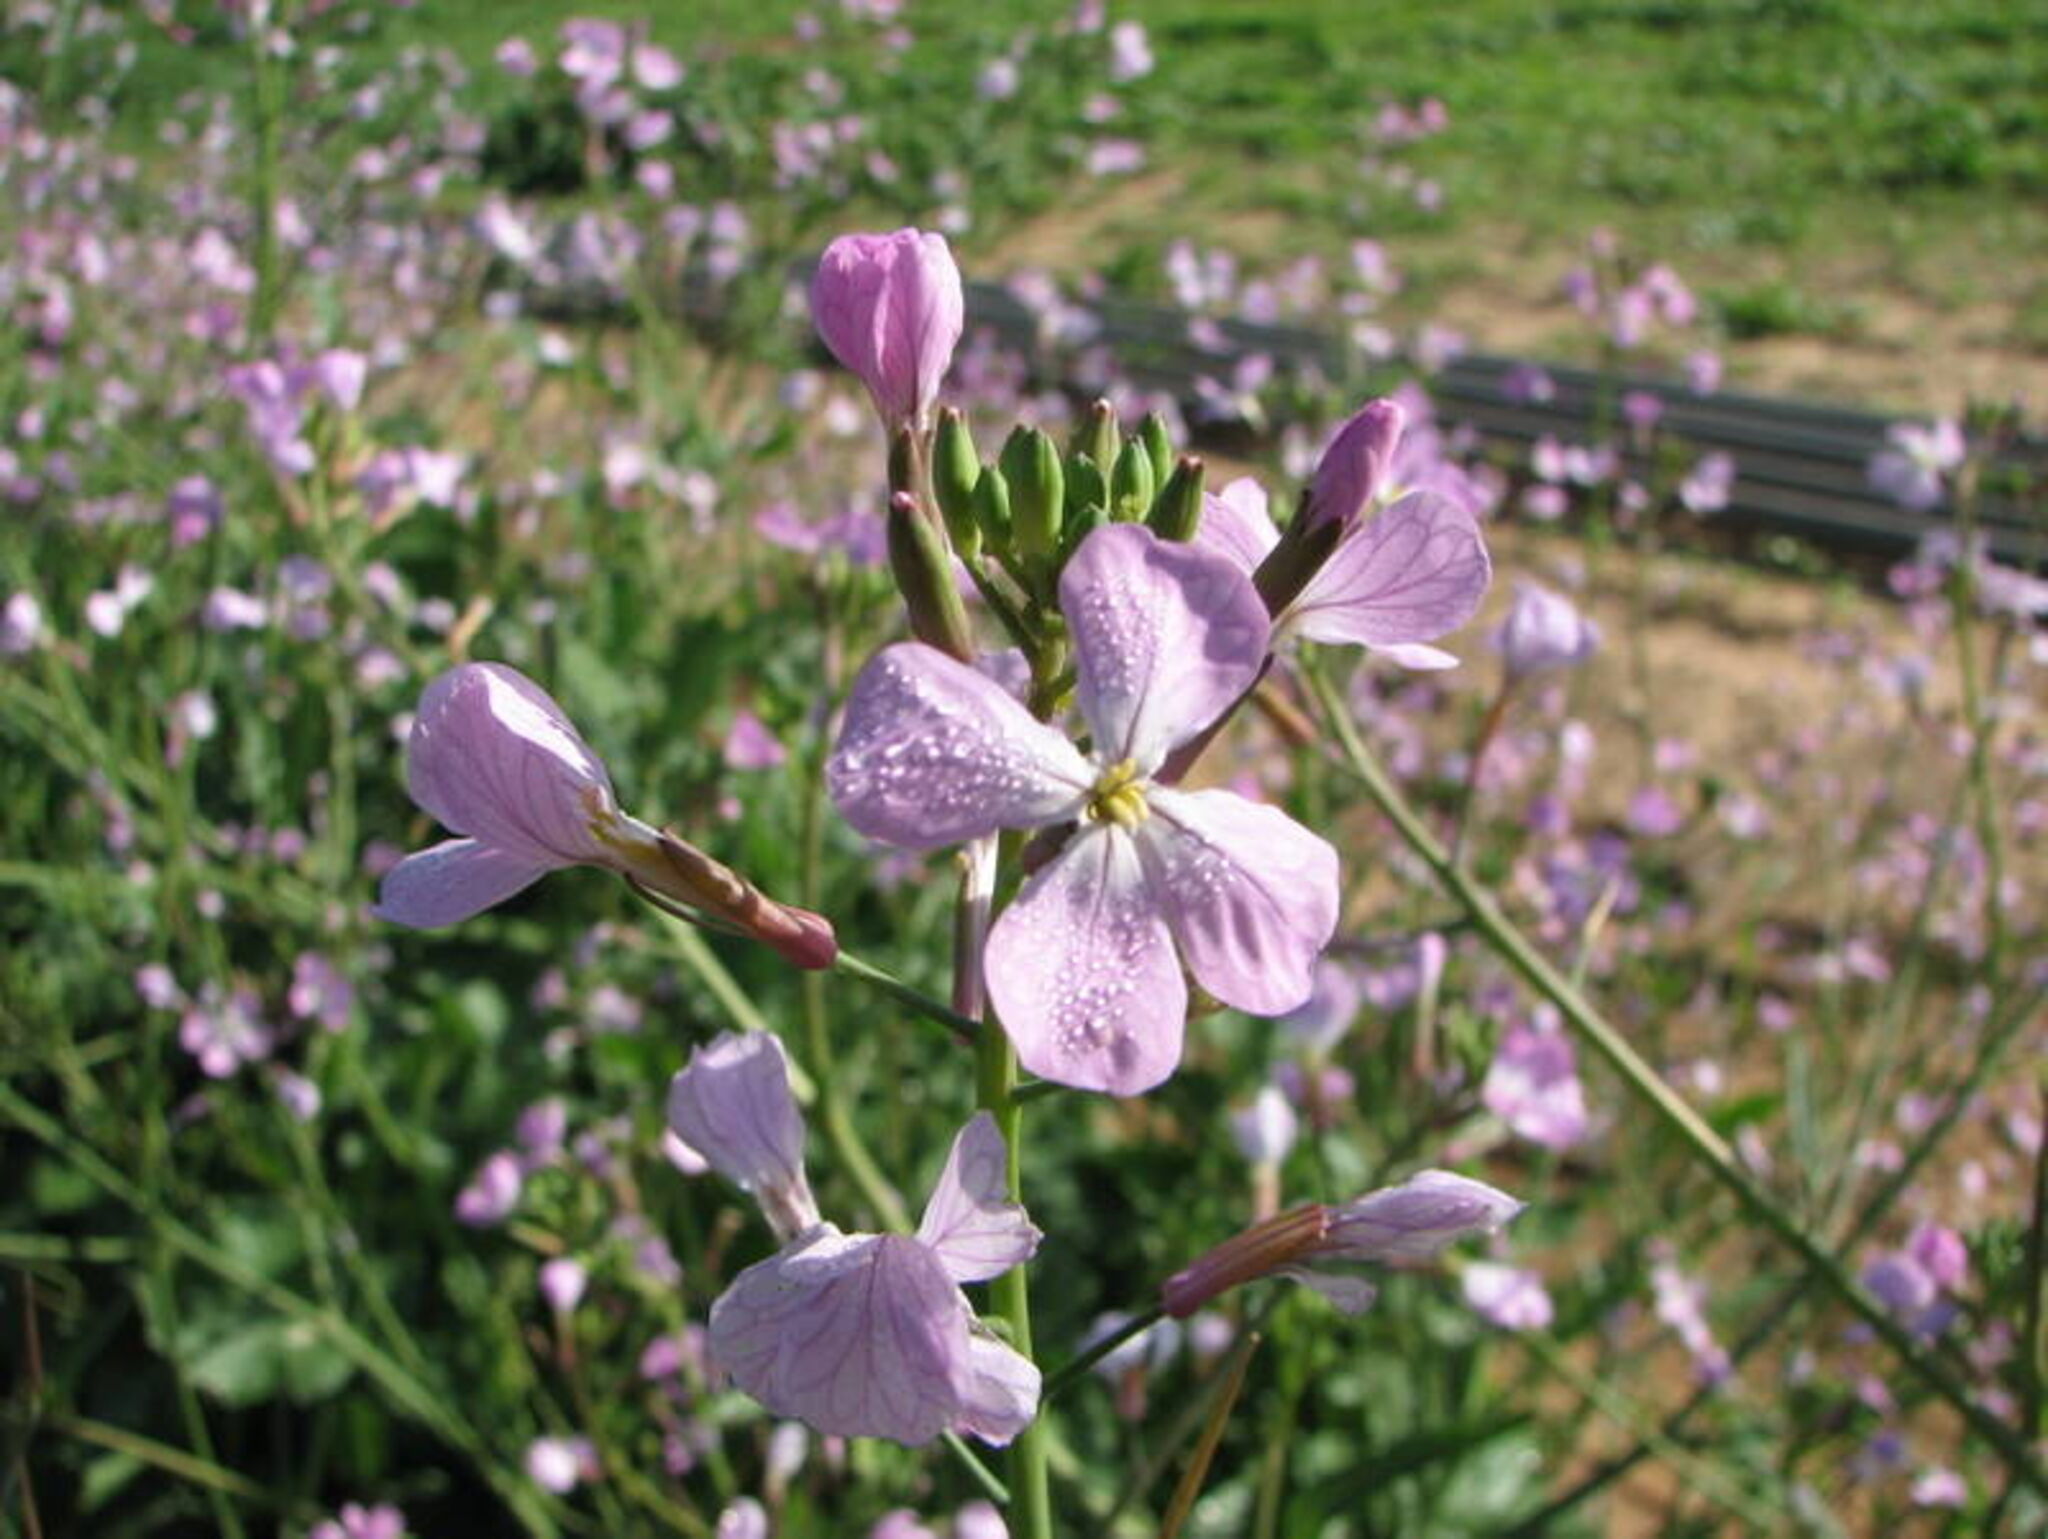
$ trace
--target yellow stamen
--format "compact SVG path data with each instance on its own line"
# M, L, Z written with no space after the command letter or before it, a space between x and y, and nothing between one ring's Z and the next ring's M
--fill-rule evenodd
M1085 815L1092 821L1113 823L1127 830L1134 828L1150 816L1144 797L1135 760L1127 759L1106 769L1091 789Z

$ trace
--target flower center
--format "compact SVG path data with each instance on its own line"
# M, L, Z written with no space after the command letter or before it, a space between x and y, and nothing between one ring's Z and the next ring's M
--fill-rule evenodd
M1132 829L1150 816L1135 760L1126 759L1102 771L1090 792L1085 815L1092 821L1113 823L1127 830Z

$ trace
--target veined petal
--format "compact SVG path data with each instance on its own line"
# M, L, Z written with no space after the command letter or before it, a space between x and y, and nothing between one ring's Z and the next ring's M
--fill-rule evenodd
M1338 859L1333 847L1279 810L1221 790L1186 792L1153 787L1146 794L1154 815L1135 832L1153 898L1166 918L1195 979L1220 1001L1256 1015L1278 1015L1299 1007L1311 996L1315 960L1333 935L1339 908Z
M1042 1377L1034 1364L1006 1344L977 1328L971 1333L969 1347L969 1373L957 1428L996 1446L1005 1446L1030 1424L1037 1412Z
M1129 837L1113 826L1084 825L1058 857L1034 875L993 926L985 954L988 992L1025 1068L1044 1078L1075 1087L1133 1096L1169 1077L1180 1059L1187 994L1171 941Z
M845 1436L875 1436L918 1445L957 1425L970 1377L970 1312L963 1296L925 1246L904 1236L848 1235L822 1224L797 1243L742 1272L711 1308L709 1349L718 1368L773 1414L798 1418L820 1432Z
M934 649L914 642L888 646L868 663L854 683L837 745L827 765L827 784L836 806L858 832L906 849L930 849L963 842L1005 828L1031 828L1077 815L1092 779L1086 761L1062 733L1038 721L994 680Z
M1008 1148L990 1112L979 1112L956 1136L945 1167L928 1201L916 1238L933 1252L955 1284L988 1280L1031 1258L1043 1235L1029 1220L1022 1205L1008 1199Z
M373 913L380 919L412 928L431 929L458 923L517 894L551 869L555 863L536 864L473 838L448 840L409 855L385 875Z
M1256 480L1243 476L1224 486L1220 492L1204 496L1203 511L1193 542L1196 547L1222 556L1249 578L1278 542L1279 534L1271 519L1266 491Z
M1304 589L1290 610L1292 627L1312 640L1382 647L1429 640L1459 628L1473 616L1490 582L1491 565L1477 522L1462 506L1440 495L1420 490L1404 496L1373 518L1357 523Z
M1227 559L1193 545L1163 541L1139 524L1112 524L1090 533L1067 564L1060 580L1060 607L1073 637L1078 701L1093 734L1097 757L1106 764L1133 759L1142 774L1155 769L1170 749L1204 729L1251 686L1266 655L1271 625L1251 580Z
M441 674L424 691L407 747L409 789L417 802L455 833L469 835L538 866L605 862L607 849L589 831L593 816L617 812L608 772L551 696L513 668L491 663L467 663Z

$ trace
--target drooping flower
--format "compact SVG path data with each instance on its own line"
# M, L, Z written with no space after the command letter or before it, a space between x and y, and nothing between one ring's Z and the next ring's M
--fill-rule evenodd
M1362 645L1404 668L1434 670L1456 666L1456 657L1426 643L1463 626L1475 612L1491 581L1491 564L1476 519L1457 502L1434 492L1414 491L1400 497L1373 518L1352 518L1335 550L1273 621L1274 642L1292 634L1323 643ZM1194 543L1226 558L1247 575L1254 573L1280 541L1261 485L1242 477L1206 499Z
M385 875L376 912L382 918L417 929L453 925L517 894L548 871L582 863L606 867L704 911L768 943L800 967L828 966L836 950L829 924L818 916L776 903L711 858L620 810L606 768L547 692L518 672L498 663L467 663L438 676L424 693L408 741L408 785L414 800L459 836L410 855Z
M1255 682L1266 655L1270 626L1255 588L1232 564L1196 547L1163 542L1139 525L1110 525L1090 534L1067 564L1058 586L1075 658L1076 696L1093 741L1087 756L983 674L931 648L911 642L885 648L856 679L826 778L835 803L857 831L903 849L932 849L1008 830L1075 824L1073 834L997 919L984 952L989 995L1026 1068L1063 1084L1131 1096L1162 1082L1180 1059L1187 998L1180 962L1215 999L1255 1014L1283 1014L1310 996L1313 964L1334 930L1339 905L1335 850L1277 810L1220 790L1180 791L1153 778L1174 748L1200 735Z
M960 1285L996 1277L1033 1255L1041 1234L1007 1194L1007 1148L991 1114L981 1112L958 1133L915 1236L846 1233L816 1218L801 1165L802 1129L779 1040L766 1036L724 1036L695 1055L670 1088L677 1132L703 1151L716 1169L755 1194L785 1244L775 1255L744 1270L712 1306L708 1340L714 1366L774 1414L797 1418L824 1434L882 1437L915 1446L953 1430L1005 1445L1036 1415L1040 1381L1036 1366L981 1328Z
M943 235L907 228L888 234L852 234L833 240L821 257L811 285L811 304L817 331L837 360L864 382L889 428L924 426L964 327L964 298L960 274Z
M1231 1288L1269 1276L1286 1276L1313 1288L1346 1313L1359 1313L1370 1305L1378 1291L1366 1277L1349 1269L1331 1270L1332 1264L1413 1263L1431 1259L1455 1241L1471 1235L1495 1233L1521 1210L1523 1204L1481 1181L1439 1170L1426 1170L1399 1184L1337 1205L1309 1204L1289 1210L1233 1236L1166 1281L1160 1294L1170 1316L1186 1318Z

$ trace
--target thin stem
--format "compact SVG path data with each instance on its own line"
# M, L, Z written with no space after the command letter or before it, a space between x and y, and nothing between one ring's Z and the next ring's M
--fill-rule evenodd
M1797 1254L1808 1270L1940 1397L1950 1403L2020 1480L2048 1495L2048 1479L2026 1439L1979 1403L1948 1365L1917 1342L1826 1246L1747 1174L1728 1145L1631 1047L1624 1037L1549 962L1450 857L1365 746L1313 659L1304 659L1304 671L1344 752L1339 764L1347 769L1413 852L1429 865L1443 887L1465 907L1479 933L1531 988L1555 1006L1580 1039L1593 1048L1638 1099L1736 1199L1742 1208Z
M942 1434L942 1439L983 1492L999 1506L1008 1507L1011 1499L1008 1489L986 1464L956 1432L948 1430Z
M1502 682L1489 705L1468 754L1466 770L1460 791L1450 850L1450 858L1455 862L1461 860L1475 808L1477 791L1485 757L1503 723L1513 690L1513 678L1504 674Z
M972 1040L984 1035L980 1022L953 1009L944 1002L918 989L871 963L842 949L836 957L831 970L869 985L888 995L927 1021L945 1027L957 1037Z
M1041 1402L1049 1401L1076 1382L1086 1373L1120 1347L1162 1320L1166 1314L1163 1306L1154 1305L1088 1346L1043 1381Z

